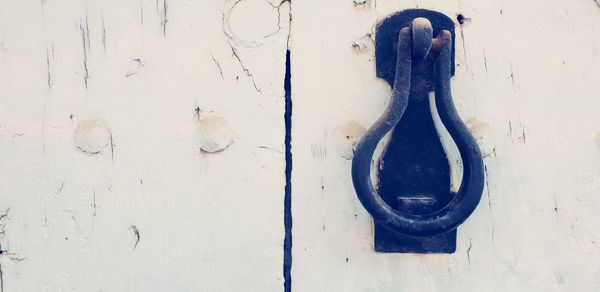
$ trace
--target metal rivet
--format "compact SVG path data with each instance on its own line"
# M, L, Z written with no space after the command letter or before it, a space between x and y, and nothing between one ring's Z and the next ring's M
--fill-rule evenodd
M199 143L202 151L210 153L221 151L228 147L233 142L233 132L225 119L220 117L211 117L200 118L198 126L200 136Z
M111 143L111 138L112 134L111 131L104 120L100 119L86 119L78 122L77 127L74 133L74 141L76 148L83 152L91 154L98 154Z

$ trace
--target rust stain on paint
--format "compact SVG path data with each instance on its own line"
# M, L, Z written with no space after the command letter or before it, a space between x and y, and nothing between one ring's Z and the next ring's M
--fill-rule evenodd
M334 129L331 137L333 146L336 152L343 158L348 160L352 159L354 154L354 150L356 146L366 131L365 127L356 121L349 121L340 125Z

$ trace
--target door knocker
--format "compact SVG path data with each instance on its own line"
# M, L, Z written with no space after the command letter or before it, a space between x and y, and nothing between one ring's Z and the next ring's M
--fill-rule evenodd
M472 213L479 203L484 185L484 168L480 149L455 109L451 96L450 79L454 72L454 23L450 18L438 12L421 9L412 9L397 13L387 18L376 27L376 62L377 76L386 80L393 87L392 96L384 113L368 130L357 145L352 162L352 180L359 200L374 219L375 231L375 250L379 252L424 253L453 253L456 249L456 230ZM430 109L429 94L432 90L435 94L435 104L441 120L459 150L463 168L463 179L457 192L450 191L450 179L449 162L434 124ZM371 180L371 169L374 151L382 138L390 131L392 132L386 149L380 160L377 187Z

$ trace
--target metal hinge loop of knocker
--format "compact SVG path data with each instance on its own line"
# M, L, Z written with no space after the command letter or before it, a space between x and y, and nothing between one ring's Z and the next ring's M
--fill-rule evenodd
M454 23L450 18L438 12L421 9L412 9L399 12L385 19L376 28L376 61L378 77L385 79L392 87L392 96L384 113L368 130L356 146L352 163L352 177L357 196L362 204L374 219L375 231L375 250L379 252L424 253L453 253L456 249L456 230L472 213L480 201L484 185L484 167L479 147L455 109L451 95L450 78L454 73ZM463 167L462 181L458 190L452 193L450 183L450 164L433 121L429 96L432 90L435 95L435 105L440 119L459 151ZM374 152L383 137L391 131L390 141L380 159L377 186L372 182L371 173Z

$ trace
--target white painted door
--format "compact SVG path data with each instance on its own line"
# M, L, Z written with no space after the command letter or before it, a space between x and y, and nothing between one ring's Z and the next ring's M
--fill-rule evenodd
M594 291L600 290L600 155L600 7L592 0L481 1L301 0L205 0L201 1L153 0L120 1L114 0L0 0L0 292L75 291ZM372 220L355 195L349 173L354 145L386 107L391 91L386 82L375 77L374 49L375 25L389 14L409 8L427 8L456 18L456 73L452 80L453 100L483 152L487 176L483 199L474 214L458 230L457 253L436 255L374 253ZM286 99L286 68L291 88ZM286 65L286 51L292 60Z
M4 0L0 2L0 198L1 292L71 291L278 291L282 289L284 166L284 78L290 5L260 1L206 1L140 0L132 1Z
M292 291L600 291L600 105L600 9L594 1L491 1L473 0L451 1L422 1L352 0L316 1L293 1L291 34L293 121L292 150L294 162L292 180L293 246ZM382 113L391 94L388 84L375 76L374 49L374 26L387 16L400 10L418 7L439 11L453 18L464 17L462 25L456 21L456 73L452 80L454 102L482 150L487 171L487 182L481 202L475 212L458 230L457 252L449 255L379 254L373 251L372 219L356 198L350 176L352 148L362 134Z

